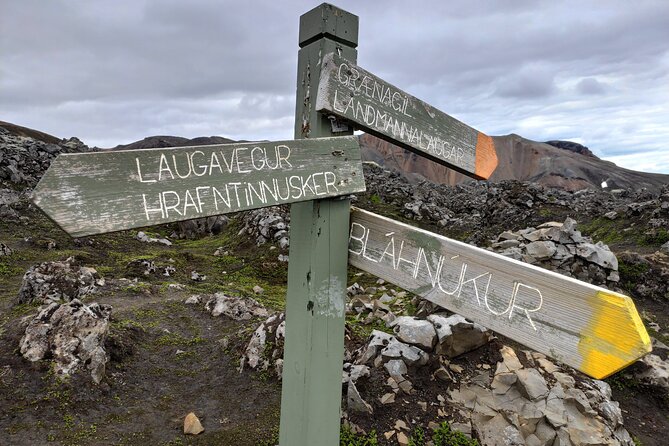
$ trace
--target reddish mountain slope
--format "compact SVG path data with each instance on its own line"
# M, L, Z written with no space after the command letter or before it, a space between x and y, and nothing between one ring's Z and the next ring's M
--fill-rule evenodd
M601 188L602 181L606 181L608 188L635 189L645 188L651 191L659 191L663 184L669 184L669 175L639 172L618 167L614 163L597 158L586 148L576 150L567 142L562 142L563 149L549 144L532 141L511 133L511 135L493 137L499 160L499 165L489 180L496 181L511 179L536 182L540 184L574 190L589 188ZM434 182L453 185L468 179L468 177L365 133L360 138L363 154L363 159L375 162L385 167L400 170L411 180L427 179Z

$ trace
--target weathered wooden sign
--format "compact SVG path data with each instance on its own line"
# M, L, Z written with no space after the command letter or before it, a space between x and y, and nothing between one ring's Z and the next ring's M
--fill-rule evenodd
M299 140L59 155L33 192L34 203L67 232L76 237L186 220L292 202L290 258L286 310L286 327L280 433L281 445L333 446L339 443L342 362L344 356L345 292L347 264L347 238L350 263L597 378L608 376L650 351L650 340L630 298L358 209L354 210L349 234L349 200L328 198L365 191L358 139L353 136L313 138L336 133L324 112L347 119L367 131L476 178L487 179L498 165L493 139L387 83L351 62L357 58L358 16L324 3L303 15L300 22L295 137Z
M487 179L497 167L498 159L492 138L484 134L397 88L340 56L332 53L323 57L316 107L317 110L346 119L368 132L477 179Z
M350 136L290 141L242 143L189 147L98 152L78 154L61 154L52 164L34 191L33 200L47 215L72 236L77 237L209 216L268 206L350 194L365 190L358 139Z
M650 339L631 299L623 295L426 231L359 209L353 209L349 242L350 264L384 279L540 352L544 353L597 379L602 379L627 366L651 350Z

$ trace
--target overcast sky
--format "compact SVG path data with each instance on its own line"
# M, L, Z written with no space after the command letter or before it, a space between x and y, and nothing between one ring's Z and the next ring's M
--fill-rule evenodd
M0 0L0 119L63 137L77 136L90 145L109 147L160 134L190 137L218 135L236 139L291 139L293 135L298 23L300 15L321 3L312 1L144 0ZM537 1L339 1L333 3L360 17L358 65L485 133L496 135L514 133L535 140L565 139L586 144L596 155L631 169L669 173L669 1Z

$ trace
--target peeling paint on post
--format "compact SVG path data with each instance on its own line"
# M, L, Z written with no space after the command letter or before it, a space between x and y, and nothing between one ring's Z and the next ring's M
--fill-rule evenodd
M291 239L286 310L286 334L281 405L280 442L281 446L335 446L339 444L341 394L341 378L344 348L344 311L348 253L347 248L350 208L349 199L326 199L291 205ZM322 4L300 18L295 139L349 135L353 132L336 128L327 117L316 112L317 89L323 55L330 52L341 54L349 60L356 61L357 54L358 17L329 4Z

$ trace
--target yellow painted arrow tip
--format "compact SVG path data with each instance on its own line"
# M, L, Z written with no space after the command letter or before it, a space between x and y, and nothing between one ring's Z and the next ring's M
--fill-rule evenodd
M631 298L623 295L611 292L599 291L596 299L599 303L594 310L590 323L582 333L578 348L583 359L579 370L597 379L603 379L627 367L652 350L652 346L650 338Z
M478 132L476 147L475 174L479 179L487 179L492 175L498 164L498 159L494 143L491 137L483 133Z

